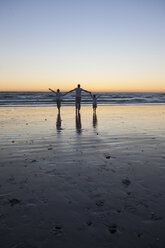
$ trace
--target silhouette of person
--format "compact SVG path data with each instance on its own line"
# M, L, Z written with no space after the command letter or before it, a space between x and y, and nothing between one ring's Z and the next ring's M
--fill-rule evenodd
M56 102L59 113L60 111L62 98L65 94L66 96L66 93L64 94L61 93L59 89L58 88L56 93L54 90L53 90L49 88L50 91L56 94Z
M81 120L81 116L79 112L76 111L76 130L78 134L81 134L82 130Z
M75 101L76 111L78 110L79 111L81 107L81 92L83 91L89 93L90 94L92 93L88 91L81 88L79 83L77 86L78 87L74 89L69 91L70 92L65 93L67 94L74 91L76 92L76 97Z
M56 126L58 132L61 132L61 119L60 110L57 115Z
M92 96L93 104L93 111L97 112L96 111L97 105L97 100L100 96L101 95L96 96L94 93L94 95L90 95Z

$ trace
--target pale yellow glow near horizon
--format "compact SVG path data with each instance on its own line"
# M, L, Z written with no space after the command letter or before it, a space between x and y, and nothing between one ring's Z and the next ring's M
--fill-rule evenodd
M115 91L120 92L153 92L165 92L165 83L160 81L156 83L156 79L151 82L139 81L135 80L131 82L119 82L116 80L105 80L103 81L99 79L97 79L93 81L90 80L84 81L79 80L75 81L70 80L66 81L60 80L52 80L29 81L28 80L24 80L15 82L9 82L1 83L0 86L0 91L48 91L49 88L56 90L59 88L62 91L68 91L74 88L76 88L78 83L82 86L81 87L90 91L94 91L115 92Z
M4 70L0 77L0 91L48 91L49 87L57 91L58 87L61 91L68 91L76 87L79 82L82 88L95 92L95 91L126 92L165 92L165 77L162 71L151 71L150 75L148 71L142 70L136 71L134 66L128 69L121 66L119 69L108 66L100 69L100 68L96 66L90 68L90 70L86 67L82 69L78 67L73 70L73 68L68 68L67 65L64 69L54 70L49 65L49 69L45 64L45 70L41 70L41 68L28 71L26 69L24 66L18 70L18 68L10 67L10 71Z
M125 55L111 58L111 61L106 56L100 57L103 59L93 59L93 57L86 58L86 61L80 62L81 59L72 59L71 55L65 59L52 61L51 59L39 58L38 57L32 61L22 55L22 57L18 58L16 63L12 58L10 61L4 61L2 68L2 72L0 75L0 91L48 91L49 87L57 91L58 87L61 91L68 91L76 87L79 82L82 88L95 92L95 91L128 92L165 92L165 85L164 62L162 59L157 64L157 60L153 60L152 58L141 60L141 58L132 59Z

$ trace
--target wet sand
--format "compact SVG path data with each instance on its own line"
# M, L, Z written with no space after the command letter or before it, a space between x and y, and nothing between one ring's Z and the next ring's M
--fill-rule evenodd
M165 243L165 157L165 131L164 127L165 119L165 106L161 105L153 106L113 106L99 107L95 116L91 107L82 107L80 116L76 116L74 107L62 107L60 116L55 107L0 107L0 114L0 224L0 243L2 248L44 248L48 247L67 248L109 247L130 248L134 247L163 248Z

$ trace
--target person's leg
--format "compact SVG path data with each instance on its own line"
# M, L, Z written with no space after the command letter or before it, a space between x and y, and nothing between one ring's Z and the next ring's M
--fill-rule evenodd
M81 97L79 97L78 100L78 110L80 110L81 106Z
M77 112L78 104L78 100L76 96L75 103L76 110Z
M61 102L62 101L58 100L56 101L58 110L60 113Z
M96 112L97 105L95 104L93 104L93 111Z
M80 107L81 97L76 97L76 109L79 110L80 110Z

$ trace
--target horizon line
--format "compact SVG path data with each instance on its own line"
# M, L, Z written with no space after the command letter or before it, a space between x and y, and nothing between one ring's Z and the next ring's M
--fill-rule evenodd
M92 92L102 92L106 93L104 92L111 93L165 93L165 91L109 91L97 90ZM48 90L0 90L0 94L2 92L51 92ZM60 91L63 92L67 92L67 90L65 91Z

